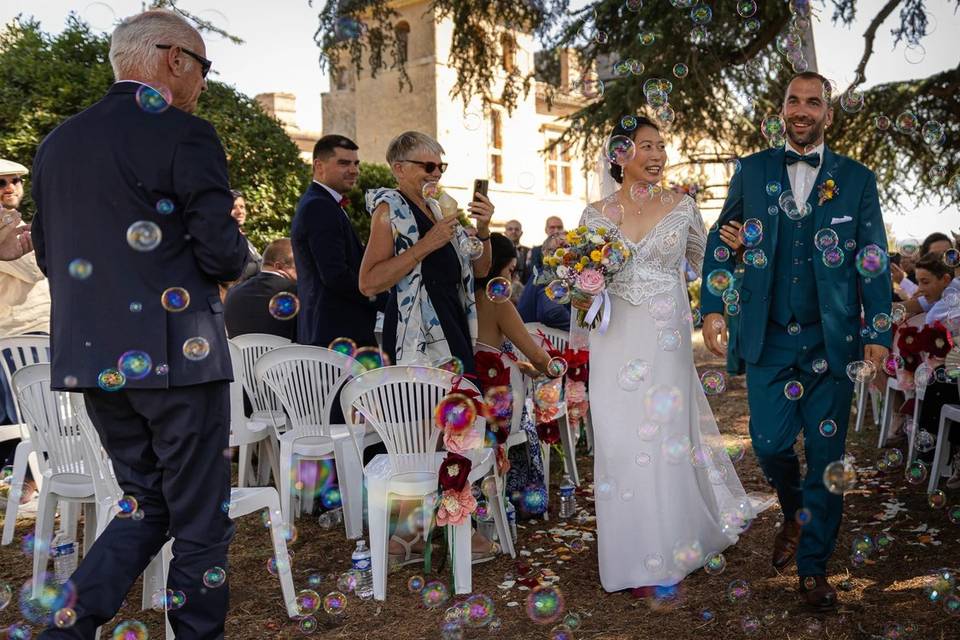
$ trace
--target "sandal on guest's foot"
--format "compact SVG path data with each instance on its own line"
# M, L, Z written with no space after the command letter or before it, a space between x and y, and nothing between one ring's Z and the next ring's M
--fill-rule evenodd
M390 540L399 544L403 549L403 554L388 553L388 564L390 568L397 568L413 564L424 562L424 550L416 551L412 547L418 543L424 540L419 532L414 538L408 541L397 535L393 535Z

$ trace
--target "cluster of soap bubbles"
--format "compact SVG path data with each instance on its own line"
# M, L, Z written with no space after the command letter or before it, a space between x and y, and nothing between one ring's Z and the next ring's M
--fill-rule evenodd
M790 3L791 17L790 22L785 30L776 39L777 50L786 58L795 73L801 73L809 70L809 62L805 59L803 48L804 44L802 39L803 35L810 27L810 10L809 3L805 1Z
M673 83L668 79L652 77L646 80L642 86L643 92L647 105L653 110L655 118L662 126L667 127L673 123L676 117L676 113L669 103L669 95L673 89ZM682 75L677 77L682 77L686 75L681 66L680 70Z

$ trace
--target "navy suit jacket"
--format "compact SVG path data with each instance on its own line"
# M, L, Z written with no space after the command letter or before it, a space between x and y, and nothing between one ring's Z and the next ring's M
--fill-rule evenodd
M798 283L819 300L828 364L833 376L844 377L846 364L862 357L864 343L890 347L891 331L873 332L861 337L862 315L868 328L878 314L889 314L891 310L891 281L889 269L869 279L856 269L856 253L871 243L886 251L887 242L879 200L875 174L865 166L825 147L822 164L809 198L815 230L833 229L845 257L840 265L832 267L825 264L819 251L813 251L814 281ZM732 259L718 261L714 251L722 244L718 229L732 220L743 221L752 217L762 221L764 232L759 246L767 255L769 266L764 268L747 267L739 287L741 308L737 339L732 346L747 363L757 364L764 347L774 278L775 253L779 226L790 222L782 211L772 216L768 212L772 206L776 213L779 191L766 186L780 181L784 173L784 148L763 150L740 160L741 167L732 178L727 197L717 222L710 230L702 273L701 308L704 317L710 313L723 313L724 305L720 297L709 292L706 282L716 269L733 270ZM819 202L818 185L833 179L838 189L834 198ZM780 184L780 189L790 189L788 184Z
M237 279L247 262L247 243L230 214L232 206L225 156L213 126L172 106L159 114L142 111L135 100L138 83L119 82L98 102L59 125L41 144L34 160L32 194L38 210L31 226L38 264L50 280L51 306L52 387L56 389L97 387L99 372L116 367L122 354L132 350L145 352L153 364L145 376L127 376L125 388L166 388L233 379L217 282ZM139 220L158 224L163 239L152 251L135 250L127 241L128 229ZM166 311L161 301L164 290L180 286L189 293L189 305L181 311ZM187 359L182 351L185 340L201 336L210 344L208 357L197 360ZM88 261L93 269L85 279L71 276L70 264L77 259Z
M273 273L262 271L252 277L234 286L228 291L225 301L225 319L228 336L232 338L239 335L254 333L262 333L285 337L296 343L297 322L295 318L279 319L272 315L269 310L270 300L276 295L282 292L297 294L297 281Z
M359 346L377 346L374 331L377 310L383 307L381 298L370 299L359 291L359 271L364 251L364 247L341 206L326 189L315 182L311 183L299 202L292 222L291 237L298 278L297 284L301 306L298 316L298 341L302 344L326 347L337 337L349 337Z

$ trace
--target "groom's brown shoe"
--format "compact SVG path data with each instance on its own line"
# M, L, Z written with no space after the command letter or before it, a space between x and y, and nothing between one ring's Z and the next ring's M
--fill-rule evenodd
M787 520L784 524L780 531L776 534L773 547L772 564L777 570L782 569L788 565L795 557L801 534L801 528L799 524L792 520Z
M834 609L837 603L837 592L827 581L826 576L820 575L816 576L800 576L800 590L805 603L811 607L819 611L828 611Z

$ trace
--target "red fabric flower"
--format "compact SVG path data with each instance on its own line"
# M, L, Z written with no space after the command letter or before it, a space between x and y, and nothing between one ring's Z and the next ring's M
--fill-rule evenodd
M550 420L552 421L542 423L536 425L538 436L541 442L550 445L560 443L559 425L557 420Z
M475 368L481 388L486 389L496 386L508 386L510 383L510 369L503 364L500 354L487 351L479 351L474 355L475 363Z
M944 358L952 348L953 344L951 336L949 332L943 324L938 321L932 325L924 327L920 334L923 349L929 356L937 358Z
M588 366L589 360L589 352L585 350L573 350L568 348L562 355L567 362L568 368L566 375L568 381L579 382L587 382L589 375L589 370Z
M917 356L921 350L921 340L919 328L912 326L901 326L897 328L897 340L896 342L899 353L906 361L909 356Z
M439 486L441 491L453 490L458 492L462 491L465 486L468 486L467 481L468 476L472 467L471 460L454 452L448 452L446 457L441 464L439 472Z

